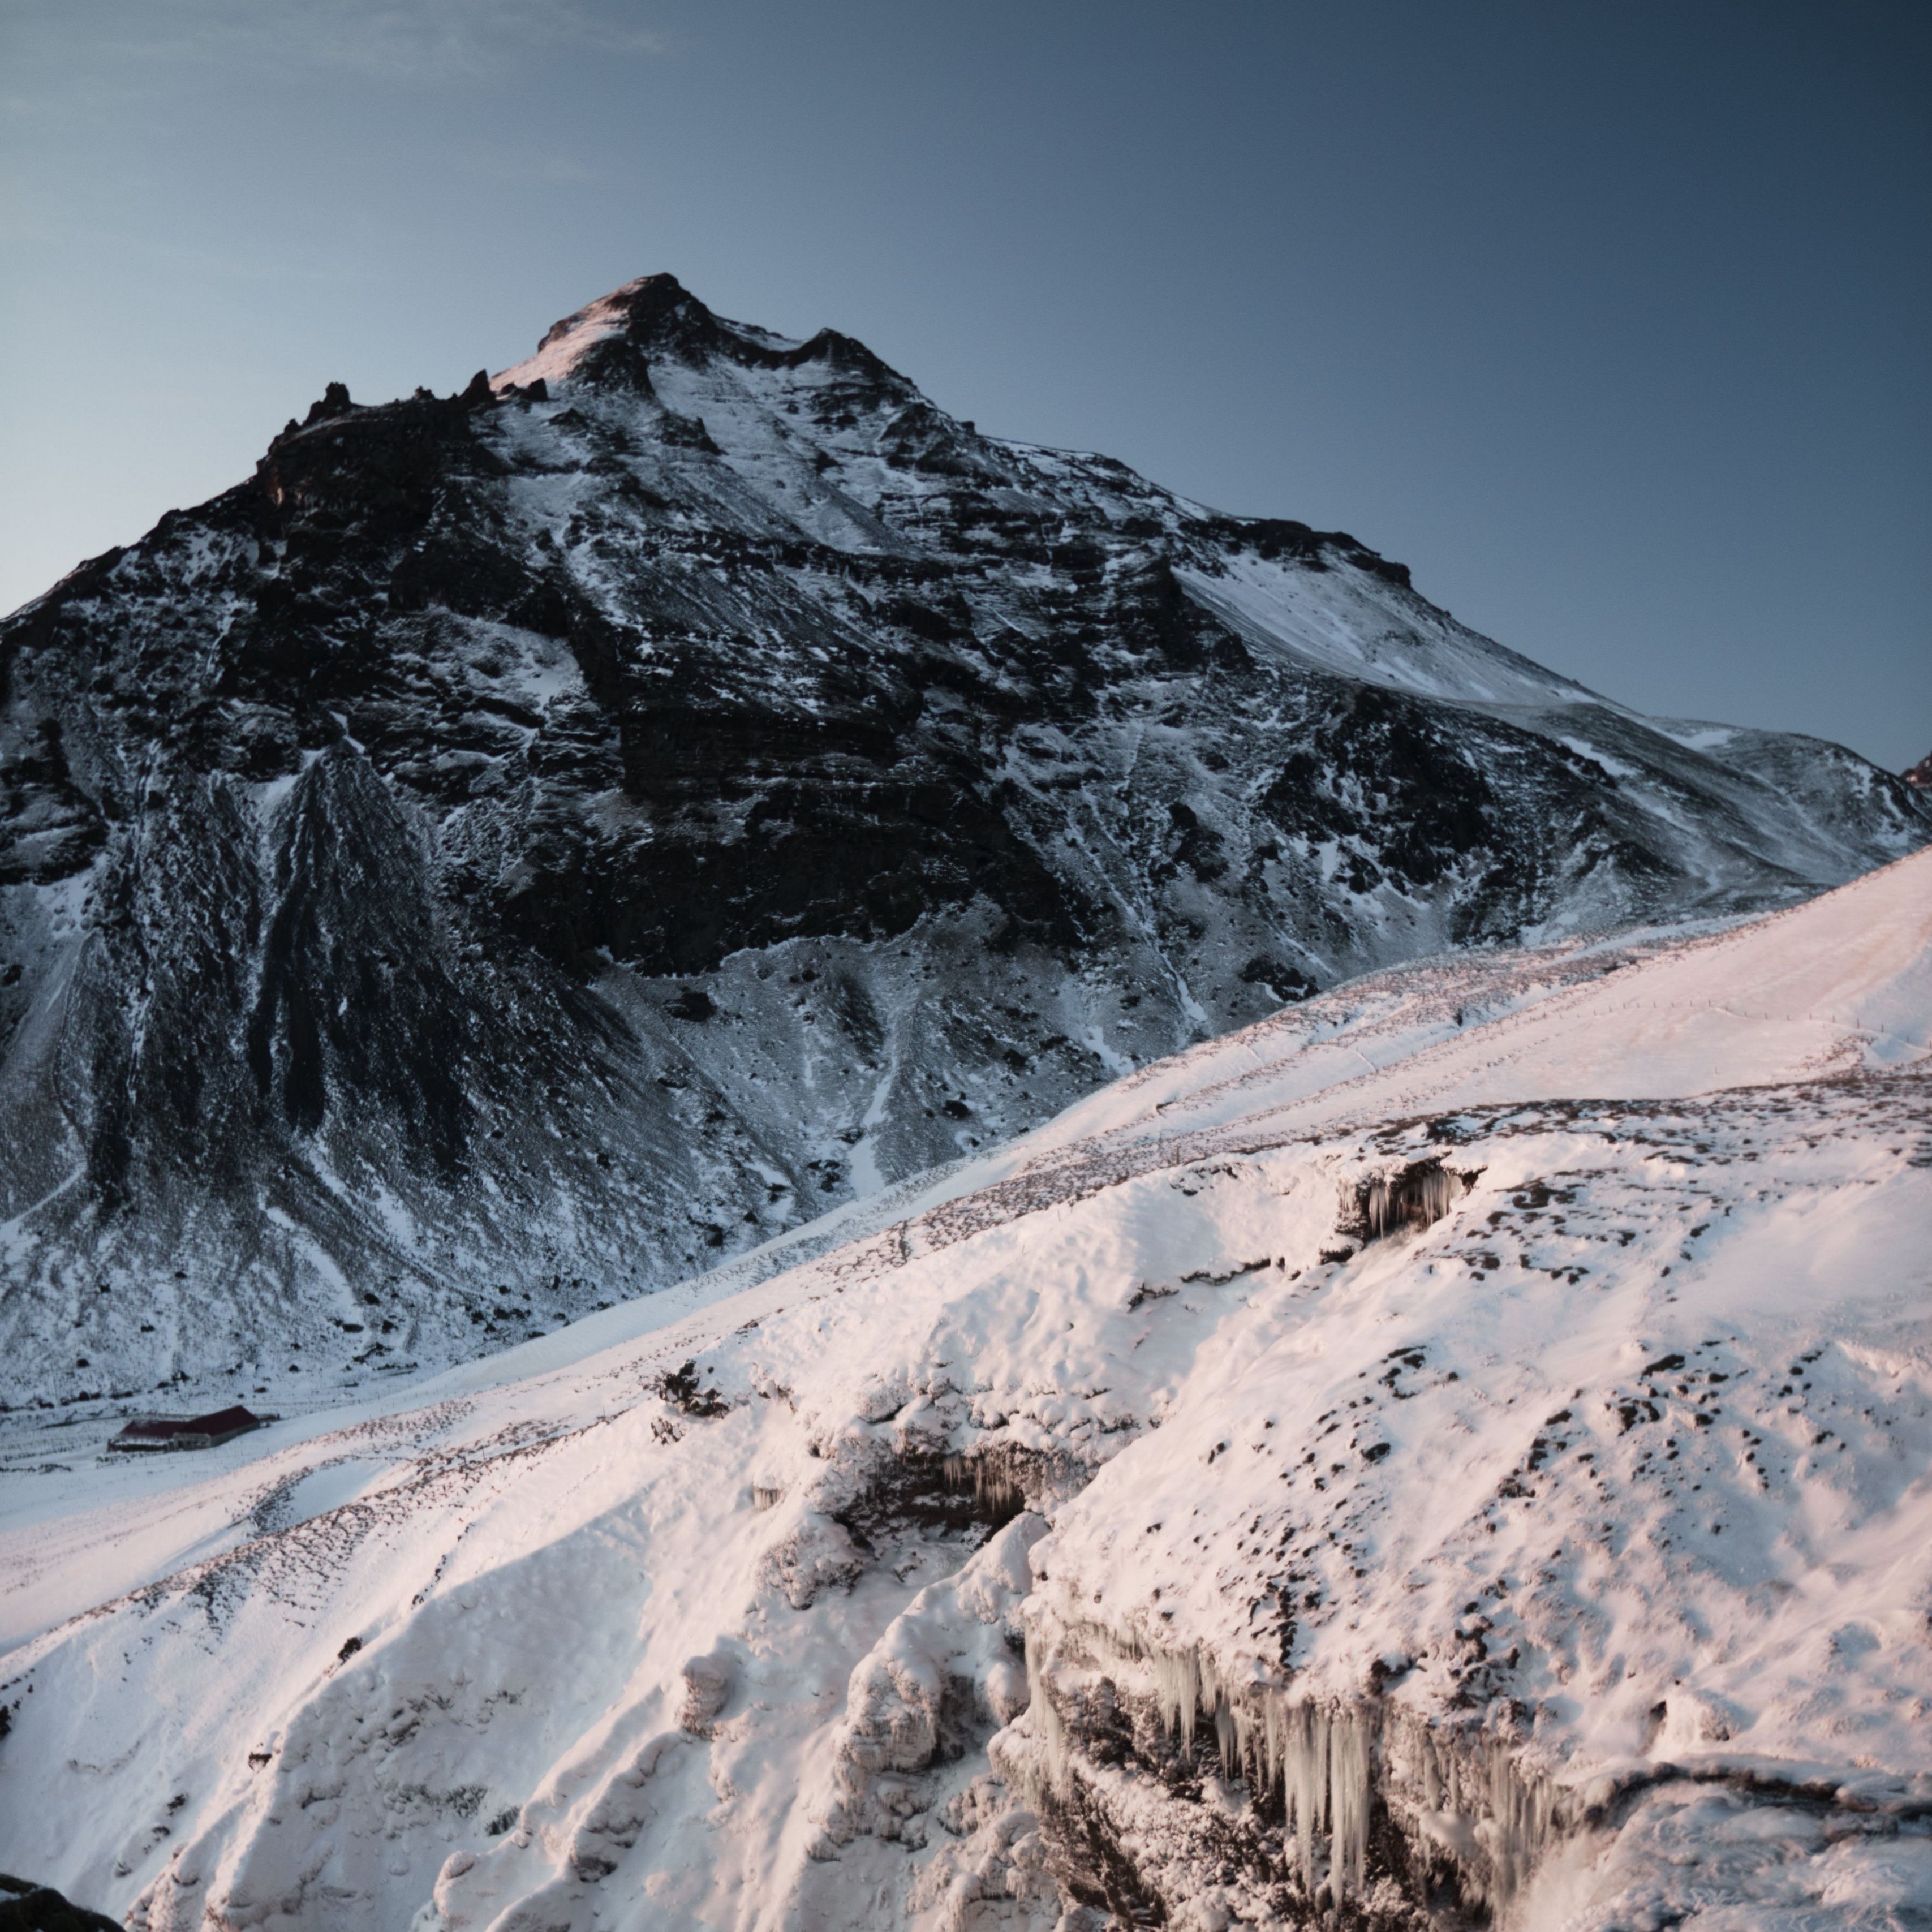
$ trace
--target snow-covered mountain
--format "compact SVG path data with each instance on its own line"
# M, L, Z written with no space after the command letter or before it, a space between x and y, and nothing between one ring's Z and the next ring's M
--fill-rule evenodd
M170 1388L277 1402L471 1356L727 1258L818 1213L1030 1128L1107 1079L1363 970L1435 951L1789 904L1923 844L1932 824L1922 796L1840 748L1811 740L1640 717L1470 632L1412 590L1406 572L1344 536L1204 510L1107 460L996 440L946 415L856 342L827 331L800 343L722 320L664 276L641 280L556 326L531 362L462 394L358 408L338 387L278 438L249 482L76 572L0 632L0 1401L83 1406Z
M194 1456L97 1465L103 1424L41 1429L0 1520L0 1858L142 1928L688 1928L1246 1926L1905 1928L1932 1913L1932 853L1726 932L1466 954L1370 975L1112 1084L1035 1132L897 1198L846 1208L836 1245L748 1289L745 1263L362 1406Z

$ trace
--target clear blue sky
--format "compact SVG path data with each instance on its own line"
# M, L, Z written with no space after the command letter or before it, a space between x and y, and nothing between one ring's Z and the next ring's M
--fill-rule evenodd
M370 400L517 360L553 319L636 274L668 268L718 310L799 334L829 323L863 338L948 409L992 431L1105 452L1214 505L1343 528L1412 566L1424 592L1507 644L1645 709L1820 732L1896 768L1932 750L1932 8L1724 0L1368 0L1260 4L790 0L0 0L0 608L24 601L76 562L244 476L272 434L336 377Z

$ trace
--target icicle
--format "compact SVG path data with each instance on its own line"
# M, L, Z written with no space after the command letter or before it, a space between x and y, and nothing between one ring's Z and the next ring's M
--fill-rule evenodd
M1369 1739L1365 1725L1354 1713L1338 1713L1330 1725L1328 1780L1331 1826L1331 1881L1337 1899L1362 1890L1364 1876L1370 1798Z
M1182 1652L1156 1652L1149 1660L1156 1686L1163 1725L1170 1736L1178 1731L1185 1751L1192 1751L1196 1716L1202 1698L1201 1672L1198 1654L1192 1648Z
M1281 1780L1285 1752L1285 1700L1277 1694L1265 1693L1262 1701L1264 1739L1263 1773L1266 1788L1271 1789Z
M1217 1692L1214 1701L1214 1722L1222 1774L1228 1778L1238 1775L1243 1767L1243 1757L1239 1736L1239 1729L1233 1712L1227 1701L1225 1693Z
M1071 1787L1071 1750L1069 1737L1045 1682L1042 1642L1030 1624L1026 1630L1024 1657L1029 1692L1028 1713L1046 1762L1048 1786L1053 1793L1064 1797Z
M1492 1859L1497 1902L1506 1902L1527 1880L1550 1836L1555 1821L1556 1793L1547 1781L1538 1778L1526 1778L1511 1755L1500 1746L1490 1746L1490 1810L1498 1828Z
M1258 1798L1272 1788L1275 1774L1275 1754L1273 1743L1276 1697L1268 1689L1250 1684L1241 1696L1226 1700L1234 1731L1235 1774L1244 1778Z
M1306 1702L1284 1713L1282 1774L1285 1808L1285 1827L1294 1829L1298 1867L1304 1888L1312 1893L1314 1885L1314 1849L1316 1834L1322 1828L1328 1785L1328 1727L1326 1717Z

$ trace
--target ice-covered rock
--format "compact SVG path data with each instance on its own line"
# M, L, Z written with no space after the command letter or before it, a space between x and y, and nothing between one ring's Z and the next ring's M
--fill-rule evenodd
M730 1656L715 1652L687 1660L680 1671L685 1688L679 1722L686 1730L705 1736L729 1698L734 1672Z

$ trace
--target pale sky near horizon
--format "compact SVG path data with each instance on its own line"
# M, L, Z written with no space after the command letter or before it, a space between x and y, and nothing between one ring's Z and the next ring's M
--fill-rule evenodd
M1422 591L1508 645L1644 710L1819 733L1895 770L1932 751L1932 9L1903 4L1353 0L1349 5L823 0L0 0L0 610L33 596L76 562L245 476L273 433L338 377L365 400L518 360L552 320L638 273L668 268L718 310L801 336L828 323L864 340L945 407L992 433L1104 452L1217 507L1343 529L1412 566Z

